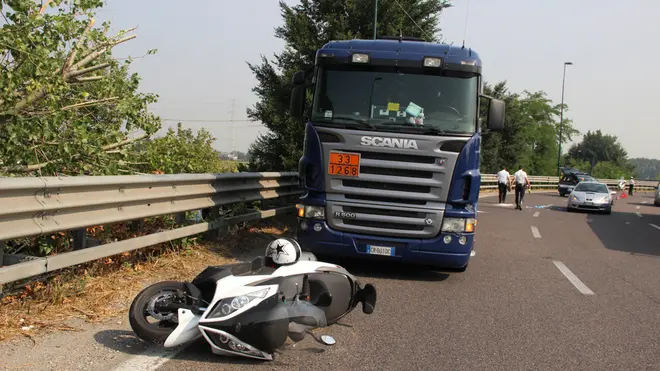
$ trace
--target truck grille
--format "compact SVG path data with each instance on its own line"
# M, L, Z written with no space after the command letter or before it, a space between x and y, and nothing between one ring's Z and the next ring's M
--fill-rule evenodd
M468 139L444 138L425 136L413 136L419 148L412 150L366 146L361 145L360 137L374 134L370 132L359 132L343 129L325 128L322 143L326 167L330 157L330 151L350 152L360 154L359 177L350 177L328 174L328 170L324 169L326 185L327 219L329 224L333 229L363 234L415 238L432 238L439 234L449 189L449 184L459 152ZM467 184L463 192L469 194L470 185ZM386 136L406 137L405 133Z
M387 183L381 182L373 182L357 180L343 180L343 186L348 187L369 189L380 190L387 190L405 192L421 193L423 194L430 193L432 187L425 186L421 186L410 184Z
M333 193L342 195L343 199L369 202L383 202L405 206L415 205L432 207L444 202L441 196L444 191L445 166L439 164L439 158L423 155L416 155L362 151L358 151L347 149L349 152L361 154L360 178L347 178L330 176Z
M327 212L329 224L332 228L359 233L365 233L377 235L400 237L413 237L420 238L438 235L442 217L442 211L416 211L392 208L385 206L359 205L349 204L329 201L327 205Z

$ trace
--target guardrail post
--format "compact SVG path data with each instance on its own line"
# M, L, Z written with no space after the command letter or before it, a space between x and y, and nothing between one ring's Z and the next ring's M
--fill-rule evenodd
M136 219L138 220L133 220L128 222L128 227L131 232L140 232L142 229L144 224L144 220L142 219Z
M77 229L72 231L73 241L73 250L79 250L84 249L88 247L86 231L85 228L80 228L82 229Z
M215 206L211 208L202 209L202 218L210 223L217 219L221 218L220 211L220 206ZM223 224L220 228L218 228L204 232L203 235L203 239L209 241L216 241L219 239L220 235L228 231L228 226Z
M2 241L0 241L0 268L1 270L3 266L4 268L4 255L5 243ZM4 285L0 284L0 298L4 297L3 290L3 286Z
M186 214L186 212L183 212L175 214L175 223L178 225L182 225L187 223Z

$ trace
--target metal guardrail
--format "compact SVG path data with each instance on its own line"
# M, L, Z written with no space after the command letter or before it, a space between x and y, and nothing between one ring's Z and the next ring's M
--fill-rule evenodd
M106 257L172 240L219 229L225 226L243 221L257 220L295 211L293 205L221 219L208 223L204 222L116 242L86 248L84 243L70 252L46 257L27 257L27 261L20 262L12 261L7 265L11 258L3 255L2 241L72 230L81 231L80 238L85 239L84 227L135 220L202 209L207 210L241 202L274 199L301 194L297 172L283 173L252 173L196 174L123 176L12 178L0 178L0 266L0 285ZM558 177L529 176L533 189L557 189ZM481 189L488 191L497 189L496 174L483 174ZM637 181L636 188L641 191L653 189L658 182ZM601 180L613 188L618 184L618 180Z
M6 178L0 179L0 264L0 285L140 248L217 229L243 221L256 220L295 211L294 205L222 219L208 223L199 223L175 229L93 247L76 249L70 252L46 257L22 257L28 260L16 263L15 257L3 256L2 241L72 230L76 231L86 227L126 221L142 220L146 218L197 210L208 210L242 202L277 199L301 194L297 173L272 173L185 174L163 175L124 176ZM84 228L79 235L85 238Z
M555 176L529 176L530 183L532 184L532 189L558 189L559 177ZM482 174L481 183L481 189L486 190L497 189L497 176L494 174ZM637 180L635 186L635 190L643 192L655 190L656 187L660 181L643 181ZM619 179L597 179L598 181L607 185L612 190L618 189Z

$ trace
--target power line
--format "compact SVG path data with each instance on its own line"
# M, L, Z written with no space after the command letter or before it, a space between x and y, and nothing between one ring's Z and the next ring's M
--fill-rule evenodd
M420 30L421 32L431 40L433 40L433 37L430 37L415 21L408 13L405 9L399 2L398 0L394 0L395 2L408 17Z
M171 121L192 122L200 122L219 123L223 123L244 122L255 122L254 120L250 120L246 119L242 120L220 119L216 120L208 119L177 119L161 118L161 121Z
M236 152L235 143L235 125L232 125L232 153L234 153ZM230 119L232 122L233 124L234 120L235 103L235 99L232 99L232 106L230 114Z

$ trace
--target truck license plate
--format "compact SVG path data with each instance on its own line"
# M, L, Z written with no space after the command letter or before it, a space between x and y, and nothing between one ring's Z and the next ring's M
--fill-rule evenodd
M358 177L359 175L361 154L357 153L348 153L331 151L329 155L328 174L349 177Z
M390 256L394 256L395 249L392 247L377 246L367 245L366 251L368 254L377 255Z

